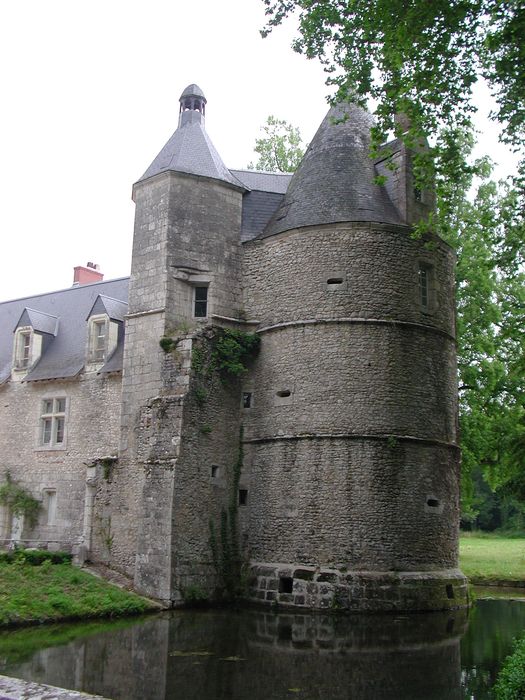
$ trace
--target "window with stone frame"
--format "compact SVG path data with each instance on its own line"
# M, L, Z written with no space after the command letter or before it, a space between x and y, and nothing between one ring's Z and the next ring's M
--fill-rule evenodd
M31 328L19 328L16 332L15 337L14 360L14 367L17 369L26 369L31 365L32 353L32 340L33 332Z
M42 400L40 423L40 446L49 448L62 447L65 443L66 415L66 397L58 397L56 398L46 398Z
M57 498L56 489L44 489L43 494L43 507L45 523L43 523L47 525L51 525L55 523L56 517L56 504Z
M208 315L208 286L195 286L194 289L194 314L193 314L195 318L206 318Z
M432 273L433 275L432 267L426 263L420 262L418 269L418 292L420 305L423 311L430 311L432 306Z
M109 327L109 319L105 316L99 316L97 317L92 317L89 322L89 336L88 361L95 363L102 363L107 359Z

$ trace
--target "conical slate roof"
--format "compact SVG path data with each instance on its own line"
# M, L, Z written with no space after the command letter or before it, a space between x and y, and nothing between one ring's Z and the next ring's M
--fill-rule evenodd
M178 127L138 182L145 180L162 172L169 171L188 173L224 181L243 189L246 189L224 164L222 160L205 131L204 120L204 114L197 109L184 110L184 100L189 96L199 97L204 104L206 100L202 91L197 85L191 84L181 94L181 110Z
M373 117L355 104L342 104L330 109L314 137L291 181L283 201L260 237L265 237L298 227L352 221L370 221L388 223L402 223L384 187L374 184L376 174L373 162L369 155L370 143L370 129L373 123Z

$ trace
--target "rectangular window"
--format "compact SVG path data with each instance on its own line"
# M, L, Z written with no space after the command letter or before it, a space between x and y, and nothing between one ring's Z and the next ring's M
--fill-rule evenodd
M243 392L242 396L243 402L243 408L247 409L251 408L252 404L252 393L250 392Z
M429 305L429 295L430 271L428 267L420 264L418 273L419 283L419 290L420 302L423 309L428 309Z
M208 314L208 286L199 286L194 288L194 317L199 318L206 318Z
M65 436L65 422L66 398L43 399L42 406L40 436L41 445L48 447L60 446L64 444Z
M56 512L56 490L52 489L45 489L44 492L44 510L46 518L46 524L49 525L53 524L55 522Z
M106 338L107 334L106 329L106 321L95 321L93 324L93 359L100 362L104 360L106 347Z
M23 333L21 336L21 340L23 344L22 351L22 366L27 367L30 361L30 351L31 337L30 333Z
M17 334L15 344L15 362L14 366L19 369L23 369L28 368L31 364L31 349L32 333L30 329L26 331L17 331Z

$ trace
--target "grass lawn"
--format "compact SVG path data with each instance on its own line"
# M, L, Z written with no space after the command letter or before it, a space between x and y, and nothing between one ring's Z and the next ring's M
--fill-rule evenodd
M46 562L37 567L25 562L16 562L12 563L0 562L0 626L35 622L58 621L64 619L116 616L141 613L157 608L154 603L110 584L69 564L53 564Z
M525 581L525 538L511 538L494 535L465 535L460 538L460 568L472 583L504 581Z

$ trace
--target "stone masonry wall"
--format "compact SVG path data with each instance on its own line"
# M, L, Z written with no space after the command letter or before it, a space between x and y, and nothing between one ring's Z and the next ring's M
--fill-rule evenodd
M13 479L29 490L34 497L44 502L44 490L56 490L56 515L53 523L48 524L48 513L42 508L37 526L32 529L25 527L23 537L29 546L45 546L48 542L50 548L77 551L83 540L84 514L86 491L87 464L100 457L116 454L118 449L121 379L119 374L103 376L90 371L73 380L23 383L11 381L0 388L0 419L2 426L0 433L1 473L0 478L3 482L4 471L9 471ZM40 417L44 398L66 398L66 431L64 444L52 449L40 445Z
M425 324L454 335L455 320L454 291L454 271L455 257L451 248L437 239L428 246L425 241L413 241L407 227L360 223L347 223L292 231L259 241L244 244L245 307L248 317L260 320L263 326L304 319L375 318ZM431 292L429 309L423 309L419 303L418 270L420 261L431 268ZM342 280L335 284L328 284L328 280Z
M137 184L134 191L136 206L135 234L124 362L121 449L122 458L114 474L111 492L113 538L111 564L134 576L137 590L169 602L181 594L172 588L174 537L185 530L185 519L192 523L191 514L185 513L182 502L174 503L181 493L195 503L195 488L181 488L186 468L181 456L186 396L189 389L189 366L191 362L192 334L207 325L212 314L231 316L239 313L241 292L239 235L241 211L241 193L228 185L179 173L167 172ZM193 291L194 286L209 286L208 318L194 318ZM176 347L173 353L165 354L158 345L162 337L171 337ZM189 565L192 555L184 550L183 559Z
M430 609L465 604L464 578L457 571L457 532L459 520L459 457L457 445L453 272L454 256L450 248L438 240L412 240L409 228L369 224L339 224L293 231L245 245L245 301L248 317L258 319L262 350L243 388L252 392L252 407L244 411L246 450L244 473L250 487L248 526L254 574L251 599L322 608L339 589L336 606L354 609ZM422 304L419 268L427 270L428 304ZM298 574L302 567L311 572L309 592ZM390 580L388 572L396 572L408 585Z

